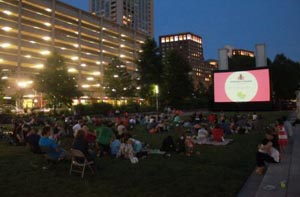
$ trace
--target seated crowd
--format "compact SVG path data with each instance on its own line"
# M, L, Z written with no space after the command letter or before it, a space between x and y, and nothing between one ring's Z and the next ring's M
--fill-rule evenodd
M63 116L55 119L40 121L33 118L29 121L19 120L14 121L13 132L11 143L15 145L28 145L33 153L45 153L44 148L48 147L47 155L55 160L61 160L67 158L69 154L66 150L61 147L61 140L66 136L74 138L70 148L80 150L88 160L96 162L96 157L110 156L114 158L124 158L129 160L133 163L137 163L140 158L144 158L149 154L163 154L168 157L174 152L179 153L183 153L190 157L194 152L194 148L195 144L205 144L209 142L221 143L225 141L227 136L240 133L249 133L256 127L259 118L257 114L242 115L236 114L227 117L224 113L203 115L202 113L194 113L186 120L184 121L180 111L177 110L173 112L161 113L157 118L155 115L139 114L130 115L126 113L123 115L117 114L114 121L111 119L103 119L98 116L90 117L83 117L77 120L73 117L67 117ZM266 162L279 162L279 151L284 152L287 142L286 124L283 120L279 120L275 128L267 130L265 138L258 148L257 157L257 172L260 173L264 170ZM162 144L160 149L150 149L148 144L142 142L134 136L135 128L138 124L143 125L150 134L154 134L163 132L178 131L179 136L176 140L170 135L162 140ZM288 135L292 132L288 130ZM41 128L40 131L36 128Z

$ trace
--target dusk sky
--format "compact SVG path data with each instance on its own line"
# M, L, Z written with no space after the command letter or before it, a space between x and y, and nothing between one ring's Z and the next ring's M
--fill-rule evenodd
M254 51L256 43L266 43L267 55L273 60L276 54L283 53L289 58L295 61L300 61L300 0L219 0L154 0L155 37L157 41L159 35L187 32L195 33L203 38L204 55L206 59L215 59L218 57L217 53L218 49L228 45L240 48ZM84 10L88 10L88 0L62 0L62 1Z

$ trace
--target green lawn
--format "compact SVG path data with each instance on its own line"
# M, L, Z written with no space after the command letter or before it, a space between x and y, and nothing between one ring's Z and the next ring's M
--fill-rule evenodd
M196 149L201 154L190 157L174 154L169 158L165 158L159 155L151 155L134 165L129 160L121 159L112 159L108 157L99 158L99 162L102 168L95 177L87 170L84 179L75 174L70 177L68 173L70 165L70 161L65 161L57 165L54 169L42 170L44 161L42 155L35 155L29 152L26 148L10 146L3 142L0 142L0 175L1 179L0 186L1 196L94 196L208 196L235 196L249 175L253 171L255 164L255 154L258 144L264 135L260 132L256 131L249 134L231 136L235 141L227 146L196 145ZM139 129L135 134L137 138L148 142L154 147L159 148L162 140L169 133L152 135L146 134L143 130ZM66 149L70 143L70 139L63 142ZM278 114L274 115L271 112L268 120L271 120L270 116L276 119Z

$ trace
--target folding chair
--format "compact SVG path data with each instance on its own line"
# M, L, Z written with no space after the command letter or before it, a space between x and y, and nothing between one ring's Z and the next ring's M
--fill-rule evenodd
M83 179L86 166L88 166L93 174L95 172L91 166L94 162L92 161L88 161L84 154L79 150L73 149L71 149L71 157L72 157L71 161L71 165L69 173L71 175L72 171L73 172L81 173L81 179L82 177ZM81 168L81 170L73 169L73 166L78 166L76 167ZM82 162L78 162L78 159L82 159L84 161Z

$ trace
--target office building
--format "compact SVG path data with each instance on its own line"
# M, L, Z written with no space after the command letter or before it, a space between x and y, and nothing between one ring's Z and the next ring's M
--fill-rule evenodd
M24 98L28 98L23 106L32 107L36 101L35 97L40 94L34 91L33 77L43 68L48 56L55 50L63 56L69 73L72 73L78 82L80 89L84 92L85 98L97 98L104 95L101 87L101 83L103 79L103 70L105 66L109 64L112 58L119 57L126 65L129 70L136 70L135 62L138 56L140 45L146 40L147 35L124 26L119 25L101 17L92 14L56 0L0 0L0 59L1 71L3 74L2 80L6 80L8 85L6 91L7 95L11 96L17 93L22 93Z
M210 83L212 79L211 76L211 70L209 65L205 63L204 59L202 43L202 37L189 32L185 33L173 34L168 35L164 35L159 37L159 45L163 59L168 50L177 50L189 63L191 67L193 74L193 79L194 87L196 90L199 86L199 82L203 83L207 88Z
M243 56L254 57L254 52L249 50L242 49L238 49L232 46L227 45L223 48L226 48L228 51L228 57L237 56Z
M102 16L109 20L113 21L122 26L129 27L147 34L149 37L153 37L153 25L154 27L153 20L153 0L89 0L89 11L96 15Z

